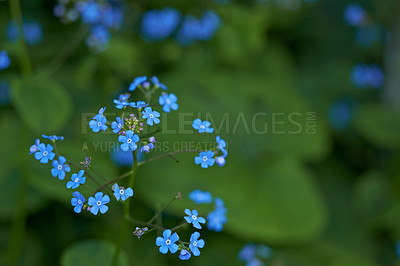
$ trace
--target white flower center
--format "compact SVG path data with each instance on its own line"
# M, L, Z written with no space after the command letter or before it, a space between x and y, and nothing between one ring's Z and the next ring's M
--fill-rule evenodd
M192 214L192 219L195 220L197 219L197 216L193 215Z
M192 243L193 246L197 246L197 242L196 241Z
M78 200L78 204L81 205L82 204L81 200Z
M154 115L152 114L149 115L150 118L154 118Z
M62 165L58 165L57 169L60 170L62 170L63 166L62 168Z
M45 150L43 153L43 156L47 156L48 154L47 150L46 152Z
M97 201L97 205L100 206L102 204L101 201Z
M203 159L204 162L208 160L207 156L204 156Z
M131 143L132 141L133 140L129 139L128 138L127 143Z
M75 178L74 182L78 183L79 182L79 178Z
M165 244L166 242L166 245L170 245L171 244L171 240L167 239L169 240L166 240Z
M118 192L122 195L124 194L124 190L122 189Z
M206 127L204 125L200 125L200 128L203 129Z
M167 99L166 102L168 105L172 103L171 102L170 99Z
M100 127L101 126L101 122L98 122L98 126Z
M121 124L118 124L118 128L121 128Z

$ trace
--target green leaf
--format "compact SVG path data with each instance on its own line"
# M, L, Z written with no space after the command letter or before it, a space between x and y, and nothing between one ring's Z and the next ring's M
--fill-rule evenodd
M115 244L106 241L94 240L86 240L74 244L68 247L63 253L61 259L61 266L90 266L107 265L111 265L113 257L115 250ZM118 259L117 266L124 266L128 265L128 259L124 251L121 251Z
M66 90L58 83L52 80L48 80L43 77L39 76L28 80L14 79L12 83L12 100L18 112L24 121L30 128L33 131L38 134L54 134L64 126L65 126L72 113L72 101Z

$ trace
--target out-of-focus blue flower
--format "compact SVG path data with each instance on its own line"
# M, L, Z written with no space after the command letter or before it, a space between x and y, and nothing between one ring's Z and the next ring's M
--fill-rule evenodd
M152 76L150 79L150 80L154 85L156 88L160 88L164 90L168 90L168 89L164 84L159 81L159 80L156 76Z
M190 193L189 194L189 198L197 204L201 204L210 203L212 202L212 196L210 192L208 192L197 189L198 190L195 190Z
M254 258L254 259L246 263L246 266L265 266L265 264L260 260L256 258Z
M199 232L195 232L191 235L190 240L190 242L189 247L194 256L198 256L200 255L200 251L199 248L203 248L205 244L205 241L202 239L197 239L200 237L200 233Z
M153 148L154 150L155 146L153 143L149 143L149 144L143 146L141 150L142 152L149 153Z
M363 47L370 47L373 45L381 42L383 38L384 32L384 28L379 25L373 24L369 25L368 25L358 28L356 32L356 40L359 45Z
M142 118L147 119L147 121L146 121L148 125L153 126L153 121L155 124L159 124L160 123L160 119L157 117L160 117L160 113L156 111L153 111L151 107L145 107L144 111L142 111Z
M49 160L53 160L55 156L55 153L51 151L53 151L53 146L49 144L48 143L46 147L45 144L41 143L38 146L38 150L35 154L35 159L40 160L41 163L48 163Z
M80 213L82 209L83 205L86 200L82 194L80 192L76 191L71 194L75 197L71 199L71 205L74 206L74 210L76 213Z
M129 151L127 150L134 151L137 149L137 144L135 143L139 142L139 136L132 131L133 130L128 130L127 132L126 130L126 135L120 135L118 139L119 142L123 142L122 143L120 146L123 151Z
M67 182L67 183L66 187L69 188L74 189L78 188L80 184L84 184L86 180L86 177L82 176L84 175L84 170L80 170L77 175L77 173L72 174L71 179L71 181Z
M125 107L130 105L130 103L129 103L125 100L121 100L123 101L115 99L113 101L116 105L115 107L118 109L126 108Z
M65 172L70 172L71 170L69 165L65 163L67 162L66 161L65 157L61 156L59 156L58 160L54 160L52 163L53 168L54 167L51 171L51 173L53 177L57 177L58 175L59 180L63 180L65 177Z
M170 94L164 93L163 92L161 96L160 94L159 103L162 107L163 105L163 111L168 113L171 112L171 109L175 111L178 109L178 104L176 103L177 99L177 97L172 93Z
M170 36L176 29L181 19L181 15L180 12L172 8L166 8L159 10L151 10L143 14L142 18L141 29L141 34L145 40L155 42L159 41L164 40Z
M226 216L224 212L217 209L212 212L211 212L207 215L207 219L208 223L207 222L207 227L210 231L214 231L218 232L222 231L223 227L227 220Z
M60 140L64 140L64 137L62 136L50 135L48 136L43 134L42 136L43 138L55 141Z
M138 101L137 103L131 103L131 106L134 108L138 108L139 109L150 105L148 104L147 104L143 101ZM133 107L132 104L133 104L135 105Z
M182 249L180 252L179 258L182 260L186 260L190 259L191 255L192 254L185 249Z
M36 139L35 142L35 144L30 147L30 154L32 154L38 151L38 147L40 144L40 139Z
M23 37L27 44L33 46L38 44L41 43L43 36L43 30L41 26L37 21L33 20L24 20L23 25ZM15 42L16 42L18 38L19 38L21 34L20 30L16 24L12 21L8 24L6 35L7 34L8 41Z
M359 26L363 25L366 21L367 17L367 13L366 12L360 5L356 4L349 4L346 8L344 12L344 19L346 23L347 24L351 26Z
M119 148L117 149L111 153L111 158L114 163L118 166L132 166L133 162L133 155L131 151L124 151Z
M202 169L203 168L207 168L213 166L215 162L214 156L214 152L210 151L203 151L205 152L201 152L198 154L200 155L195 157L195 164L201 164Z
M93 0L90 0L86 1L80 1L78 5L77 4L77 8L80 13L83 22L87 24L98 24L101 22L103 14L102 13L102 5Z
M90 35L86 38L86 42L87 46L91 48L94 52L101 52L105 51L108 47L108 44L111 37L111 35L106 27L101 25L96 25L91 28Z
M272 252L271 248L265 245L264 245L261 244L257 246L257 255L265 259L267 259L271 257L272 253Z
M354 85L359 88L370 88L377 89L381 87L383 85L384 81L384 75L383 71L380 66L376 64L372 64L368 65L364 64L357 64L353 69L352 73L351 74L351 79Z
M6 105L10 103L10 87L9 83L8 83L4 81L0 81L0 105ZM0 56L1 57L1 54ZM0 60L1 62L1 59ZM0 64L1 66L1 63Z
M2 50L0 52L0 70L2 70L7 69L10 65L11 62L7 52L8 51Z
M190 15L185 17L175 37L177 42L182 45L189 45L196 41L208 41L212 39L215 33L219 29L221 22L220 17L213 11L205 11L201 19L196 19L195 17Z
M103 19L103 24L114 31L118 30L121 28L123 20L123 9L118 6L113 6L109 5L104 8L103 12L102 21Z
M208 121L202 121L198 118L193 121L192 126L193 128L198 130L199 133L205 133L203 132L212 133L214 130L214 128L210 127L211 125L212 124Z
M188 210L190 209L185 209L185 214L189 216L185 216L184 219L190 224L191 222L195 228L200 229L202 228L200 224L201 222L202 224L206 223L206 219L202 217L198 217L198 211L194 209L193 211Z
M342 98L332 103L332 104L329 109L328 114L329 121L332 127L337 130L343 130L347 128L350 124L352 122L357 105L356 101L354 99L350 98Z
M252 260L256 257L257 249L256 245L252 243L247 243L240 251L238 255L239 261L244 262L248 262Z
M247 266L249 265L251 266L266 265L259 259L261 258L266 259L270 258L270 257L272 253L271 249L267 246L263 245L256 245L252 243L247 243L240 251L238 255L239 261L246 263Z
M170 229L164 230L163 237L157 237L156 240L156 245L160 247L159 250L161 253L166 254L168 251L169 250L172 254L178 251L179 247L175 242L179 240L179 237L177 233L171 234L172 233Z
M88 199L88 203L90 206L90 212L97 216L99 209L102 214L103 214L107 212L108 210L108 206L104 205L110 202L110 199L108 195L104 195L103 197L103 192L97 192L93 198L92 196Z
M122 119L119 117L117 117L116 120L117 121L113 121L111 126L112 128L114 133L118 133L122 128L124 124Z
M216 210L221 211L221 212L226 213L227 211L226 206L225 208L224 201L220 198L216 198L214 204L215 202L215 206Z
M129 87L129 91L133 91L140 85L147 80L147 77L145 76L138 76L140 77L136 77L130 85Z
M128 187L126 190L124 187L119 187L117 183L115 183L112 188L114 192L114 196L115 196L118 202L120 198L123 202L124 201L130 197L132 197L134 193L132 189L133 188Z

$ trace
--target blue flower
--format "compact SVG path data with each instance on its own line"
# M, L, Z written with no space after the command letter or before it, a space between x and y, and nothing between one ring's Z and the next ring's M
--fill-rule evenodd
M367 15L365 11L360 5L354 4L349 4L344 12L344 19L347 24L351 26L360 26L364 24L367 18Z
M202 121L198 118L194 120L192 126L193 128L198 130L199 133L205 133L203 132L212 133L214 130L214 128L210 127L211 125L212 124L208 121Z
M86 179L87 178L83 176L84 172L84 170L80 170L77 175L76 173L72 174L71 179L71 181L67 182L67 183L66 187L69 188L76 189L80 184L84 184Z
M152 149L156 148L154 147L156 146L152 143L150 143L142 147L141 151L147 153L149 153L151 150Z
M143 101L139 101L135 104L133 103L131 103L135 105L134 106L130 105L134 108L139 108L137 109L142 108L147 106L150 104L147 104Z
M160 82L158 78L155 76L153 76L150 78L151 82L156 86L154 87L160 88L164 90L168 90L168 89L164 84Z
M102 9L100 5L96 2L92 0L90 0L86 2L80 2L78 6L78 11L80 12L82 20L85 24L99 24L102 18Z
M256 258L254 258L254 259L246 263L246 266L265 266L265 264L263 262Z
M171 234L172 233L170 229L168 229L163 232L163 237L157 237L156 240L156 245L159 246L160 246L159 251L164 254L168 253L168 249L172 254L178 251L179 247L175 242L179 240L179 237L177 233Z
M352 81L355 86L359 88L365 88L370 87L376 89L377 89L383 85L384 81L384 75L382 69L378 65L374 64L369 65L363 64L357 64L353 69L351 76Z
M125 107L130 105L130 103L129 103L125 100L120 100L114 99L113 101L116 105L115 107L118 109L126 108Z
M331 126L335 129L339 131L344 130L350 125L354 117L357 106L357 102L354 99L350 98L341 98L332 103L329 109L328 114L329 121Z
M89 126L92 130L94 132L99 132L100 130L107 131L105 130L109 127L106 125L107 121L106 117L101 113L102 114L98 113L100 114L95 115L91 121L89 122Z
M200 224L200 223L204 224L206 221L206 219L202 217L198 217L198 211L194 209L193 211L188 210L190 209L185 209L185 213L189 216L185 216L184 218L189 224L192 223L195 228L200 229L202 228Z
M35 45L39 44L42 40L43 34L43 30L40 24L35 20L29 20L23 22L23 37L27 44L32 46ZM8 40L15 43L20 36L21 32L18 26L12 21L8 24L7 29L7 36Z
M107 212L108 210L108 206L104 205L110 202L110 199L108 195L104 195L104 197L102 192L97 192L93 198L92 196L88 199L88 203L90 206L90 212L97 216L99 209L102 214L103 214Z
M177 99L177 97L172 93L168 95L167 93L163 93L161 96L160 94L159 103L162 107L163 105L163 111L168 113L171 112L171 109L175 111L176 110L178 109L178 104L176 103Z
M38 146L38 150L35 154L35 159L40 160L41 163L48 163L49 160L53 160L55 156L55 153L51 151L53 151L53 146L52 146L49 144L48 143L46 147L45 144L41 143Z
M35 144L30 147L30 154L32 154L38 151L38 147L40 144L40 139L36 139L35 142Z
M117 100L122 101L127 101L129 98L131 94L129 93L124 93L119 95L119 99Z
M225 208L224 201L222 199L218 198L216 198L214 203L215 203L216 210L221 212L226 213L227 211L226 206Z
M219 136L217 136L216 139L217 144L217 148L222 151L223 150L225 150L226 146L227 146L225 140L224 140Z
M143 116L141 116L145 119L147 119L147 124L151 126L153 126L153 121L155 124L159 124L160 123L160 119L157 117L160 117L160 113L156 111L153 111L151 107L146 107L142 112Z
M118 202L120 199L124 201L130 197L132 197L134 193L132 189L133 188L129 188L125 189L124 187L119 187L117 183L115 183L112 188L114 192L114 196L115 196Z
M205 244L205 241L202 239L197 239L200 237L200 233L199 232L195 232L191 235L190 240L190 242L189 247L194 256L198 256L200 255L200 251L199 248L203 248Z
M218 232L222 231L223 227L227 220L225 213L226 212L217 209L212 212L210 212L207 216L208 223L207 226L210 231L214 231Z
M129 151L127 150L135 151L137 148L137 144L135 143L139 142L139 136L132 131L133 130L128 130L127 132L126 130L126 135L120 135L118 139L118 141L124 143L120 146L123 151Z
M49 136L43 134L42 137L46 139L57 141L58 140L64 140L64 137L62 136L51 135Z
M238 255L240 261L243 262L248 262L256 258L256 254L257 248L255 244L251 243L247 243L240 251Z
M119 7L117 7L109 5L107 7L103 9L103 13L102 20L103 24L109 28L115 31L120 29L123 21L123 10Z
M203 168L207 168L213 166L215 162L214 156L214 152L210 151L199 152L199 156L195 157L195 164L201 164L202 169Z
M189 198L197 204L211 203L212 201L212 196L210 192L202 191L198 189L193 191L189 194Z
M90 31L90 35L86 38L86 43L88 47L92 49L92 51L96 53L105 51L108 47L108 44L111 37L110 33L106 27L101 25L97 25L92 27Z
M76 191L71 194L75 197L71 199L71 205L74 206L74 210L76 213L80 213L82 209L83 205L86 200L82 194L80 192Z
M7 52L8 51L2 50L0 52L0 70L2 70L7 69L10 65L11 62Z
M140 85L147 80L147 77L145 76L138 76L140 77L136 77L130 85L129 87L129 91L133 91Z
M141 29L141 34L145 40L155 42L164 40L170 36L174 32L177 27L179 23L181 18L181 14L176 10L172 8L165 8L161 10L151 10L143 14L142 18Z
M219 166L221 167L225 165L226 162L225 157L221 156L219 156L215 158L215 163Z
M117 121L113 121L111 126L112 128L114 133L118 133L122 128L124 124L122 119L119 117L117 117L116 120Z
M191 253L185 249L182 249L180 252L179 258L182 260L186 260L190 259L191 255Z
M61 156L59 156L58 160L54 160L52 163L53 168L54 167L51 171L51 173L53 177L57 177L58 175L59 180L63 180L65 177L65 172L70 172L71 170L69 165L65 163L67 162L66 161L65 157Z

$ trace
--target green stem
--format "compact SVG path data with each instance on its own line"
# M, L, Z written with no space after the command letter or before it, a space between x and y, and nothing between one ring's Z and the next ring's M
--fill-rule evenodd
M158 210L154 216L148 221L148 224L152 223L163 211L173 203L176 198L175 199L175 195L168 203Z
M95 192L97 192L101 190L109 185L114 183L115 182L128 176L129 176L135 172L132 170L128 172L110 181L109 181L103 185L97 188Z
M18 54L19 59L23 76L26 78L28 78L32 76L32 67L27 47L26 43L24 39L23 26L21 7L19 0L10 0L10 10L12 18L20 33L18 36L19 53Z
M140 226L153 227L154 229L165 230L165 228L161 226L154 224L150 224L152 223L145 222L138 220L135 219L129 216L129 217L126 219L130 222L136 225L136 226ZM150 229L149 231L145 232L147 233L151 231Z
M149 159L141 162L140 161L139 166L156 160L166 157L171 157L175 160L176 160L173 156L173 155L188 152L193 152L198 153L203 151L201 150L182 150L180 151L172 152L165 154L160 155Z
M91 166L88 167L98 176L101 177L104 181L108 182L109 180L104 177L104 176L99 173Z
M130 199L125 202L124 209L124 219L123 219L119 235L117 242L117 246L114 255L112 265L115 266L117 263L119 254L122 248L124 241L128 223L127 225L128 220L130 217L130 206L132 199ZM133 162L132 173L129 177L128 182L128 187L132 187L134 183L136 173L138 168L137 155L136 151L134 152L133 153Z

